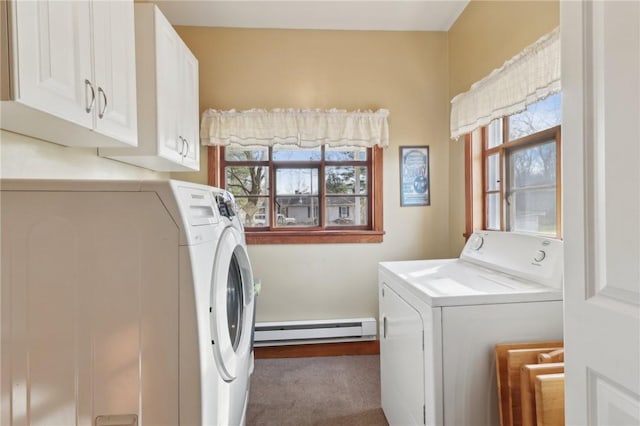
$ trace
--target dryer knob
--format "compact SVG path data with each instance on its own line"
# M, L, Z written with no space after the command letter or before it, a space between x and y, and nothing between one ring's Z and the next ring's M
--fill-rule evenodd
M536 262L540 262L544 260L546 256L546 255L545 251L541 250L538 250L537 254L535 255L534 259Z

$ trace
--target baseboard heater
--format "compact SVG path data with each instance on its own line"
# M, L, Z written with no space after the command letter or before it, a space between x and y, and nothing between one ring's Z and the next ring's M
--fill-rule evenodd
M255 324L254 346L276 346L302 344L325 343L376 340L376 318L355 318L353 319L320 320L274 322L259 322Z

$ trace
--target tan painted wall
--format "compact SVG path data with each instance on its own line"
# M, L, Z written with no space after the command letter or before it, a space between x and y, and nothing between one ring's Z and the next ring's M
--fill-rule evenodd
M377 262L384 260L446 257L449 253L449 193L448 186L449 144L447 127L448 117L448 69L446 33L377 32L217 29L192 27L177 27L178 32L200 61L200 111L208 108L231 109L290 107L301 108L389 109L391 147L384 151L384 219L386 234L382 244L302 245L250 246L249 251L256 276L262 278L262 293L259 298L257 320L262 321L279 320L377 316ZM398 149L399 145L430 145L432 203L430 207L399 207Z
M451 97L468 90L471 85L485 76L542 36L559 26L559 1L540 0L536 1L505 0L500 1L472 0L449 30L449 89Z
M449 93L451 98L460 93L467 91L473 83L481 79L542 36L559 26L559 1L522 1L518 0L498 1L472 0L448 32L449 42ZM452 255L456 256L461 251L464 241L462 234L464 230L464 144L462 138L458 141L450 143L450 171L449 176L451 192L450 201L450 238Z

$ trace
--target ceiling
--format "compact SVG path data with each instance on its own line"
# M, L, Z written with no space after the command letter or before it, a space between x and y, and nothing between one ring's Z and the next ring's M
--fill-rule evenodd
M174 25L251 28L305 29L347 30L425 31L448 31L467 4L469 0L332 0L252 0L147 0L157 4L168 19Z

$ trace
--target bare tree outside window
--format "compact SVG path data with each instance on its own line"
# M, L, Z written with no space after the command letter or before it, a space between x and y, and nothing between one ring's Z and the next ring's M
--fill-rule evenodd
M370 176L367 148L300 148L289 146L276 146L272 148L250 148L232 146L225 149L225 186L235 195L245 226L252 228L288 228L369 226L369 194ZM319 179L324 176L323 182Z
M249 164L268 160L268 148L249 149L232 147L225 150L225 160L239 165L225 168L225 177L226 187L235 197L245 224L253 226L264 226L268 217L265 208L268 203L268 190L269 182L268 167L261 165L254 166Z
M559 218L560 182L559 163L560 125L561 119L560 94L555 94L528 106L525 111L495 120L483 131L484 139L483 150L485 183L483 192L484 206L484 225L486 229L539 233L549 235L559 235Z
M508 117L508 140L510 141L518 139L561 124L561 98L559 93L550 96L542 100L528 106L526 110Z

